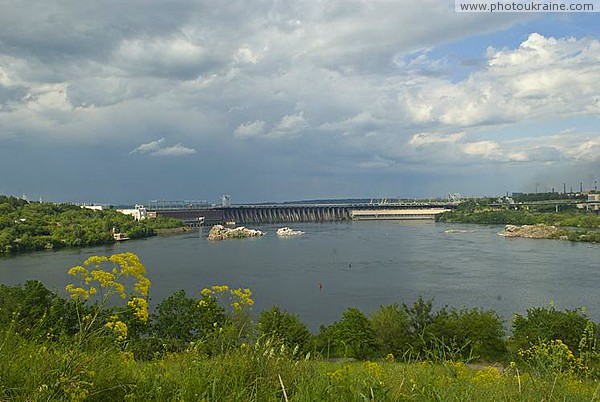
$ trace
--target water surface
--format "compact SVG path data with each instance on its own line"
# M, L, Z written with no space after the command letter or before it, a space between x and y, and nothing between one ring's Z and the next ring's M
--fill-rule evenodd
M388 222L309 223L296 225L292 228L307 232L301 237L279 238L274 234L279 225L261 225L251 226L267 232L265 237L211 242L206 239L208 228L183 235L145 239L101 247L51 252L38 252L0 260L0 282L10 284L21 283L28 279L39 279L50 288L61 292L68 280L66 270L71 266L79 264L89 256L129 251L137 254L148 269L151 282L151 306L180 288L197 297L201 288L217 284L251 288L255 295L255 310L259 311L275 304L296 314L313 329L338 319L347 306L357 307L367 314L382 304L414 302L418 296L433 298L438 306L447 304L456 307L493 309L508 320L515 312L524 313L526 308L547 305L551 300L559 309L586 306L593 320L600 321L600 299L596 297L600 284L600 245L551 240L506 238L496 235L503 227L423 222Z

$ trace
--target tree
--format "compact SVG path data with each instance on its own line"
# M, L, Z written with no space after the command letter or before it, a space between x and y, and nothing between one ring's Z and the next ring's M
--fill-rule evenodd
M541 341L550 341L559 339L568 346L571 351L576 354L578 346L589 319L585 316L581 310L572 310L558 311L552 306L549 307L528 309L525 317L516 313L512 323L512 335L510 339L510 344L516 349L526 349Z
M391 353L396 356L402 355L407 348L410 338L409 316L404 309L397 304L383 305L370 317L370 323L376 338L381 353L384 357Z
M326 329L327 336L332 338L335 348L339 352L345 357L353 357L357 359L362 360L374 355L377 345L375 335L369 321L366 316L357 309L350 307L342 315L342 319L336 322L330 327Z
M187 298L184 290L180 290L164 300L157 306L156 311L152 316L154 322L151 331L154 335L161 338L179 340L185 342L189 342L202 336L205 335L217 326L222 326L226 319L223 307L218 306L215 300L206 300L201 307L198 300L193 298Z
M299 317L288 312L280 310L278 306L273 306L271 309L263 311L260 315L258 321L258 336L264 336L271 337L283 342L287 346L291 348L298 347L301 353L305 353L310 351L310 345L312 336L306 325L301 322Z

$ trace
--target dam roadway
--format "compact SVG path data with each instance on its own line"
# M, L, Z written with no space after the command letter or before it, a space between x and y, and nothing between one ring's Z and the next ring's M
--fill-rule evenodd
M221 224L231 222L238 224L281 223L310 222L327 222L357 220L398 220L435 219L435 216L446 211L456 208L456 203L432 203L340 204L284 204L262 205L243 205L197 208L149 209L148 213L150 217L166 217L180 219L192 226Z

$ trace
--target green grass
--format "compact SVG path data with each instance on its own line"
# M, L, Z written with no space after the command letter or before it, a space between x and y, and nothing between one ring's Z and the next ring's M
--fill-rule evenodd
M465 364L450 361L435 363L427 362L402 363L389 360L372 362L342 361L334 362L293 356L293 351L267 342L237 348L217 357L207 357L193 348L146 362L135 361L130 353L109 342L97 341L74 350L71 342L36 342L25 339L9 330L0 333L0 399L22 401L61 400L122 401L280 401L287 399L291 401L368 401L372 400L447 401L455 400L534 401L590 401L599 397L599 381L579 377L569 372L532 372L514 365L504 370L489 367L469 368Z

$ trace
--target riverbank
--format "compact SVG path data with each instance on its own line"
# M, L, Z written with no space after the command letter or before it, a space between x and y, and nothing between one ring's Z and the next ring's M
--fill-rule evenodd
M504 231L508 237L525 237L543 239L551 239L586 242L600 243L600 215L583 212L560 212L556 213L544 212L544 213L521 210L487 209L483 210L452 211L444 213L437 217L437 222L454 223L468 223L492 225L500 224L523 228L518 230Z

